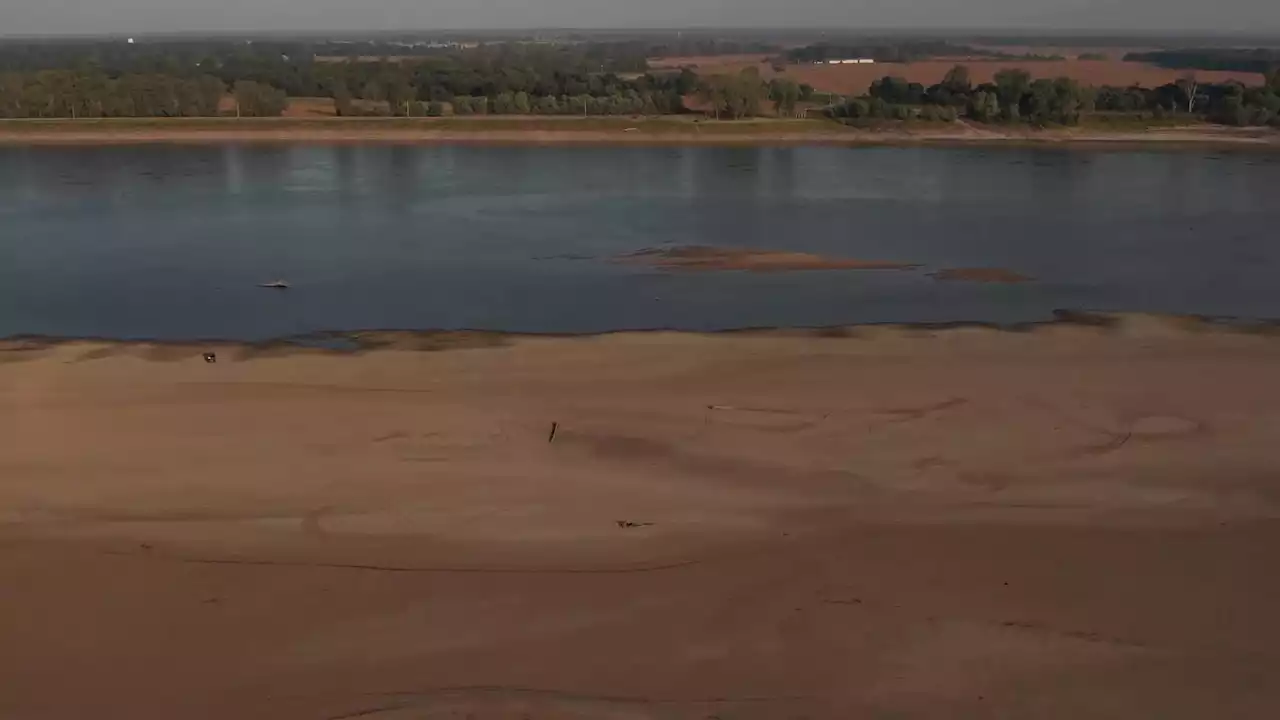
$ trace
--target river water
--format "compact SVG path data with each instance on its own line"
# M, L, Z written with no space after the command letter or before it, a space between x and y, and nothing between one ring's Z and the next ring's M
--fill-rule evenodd
M1055 309L1189 313L1246 318L1280 318L1280 155L1212 151L1106 151L1028 148L613 148L208 145L210 146L0 147L0 337L21 334L181 339L210 338L261 339L340 329L482 329L534 332L586 332L641 328L716 329L761 326L817 326L879 322L1026 321L1048 318ZM710 245L810 252L833 256L921 264L914 271L673 272L614 261L639 249L684 245ZM929 272L952 267L999 267L1034 277L1034 282L1012 285L938 281ZM281 277L294 285L289 291L263 290L256 285Z

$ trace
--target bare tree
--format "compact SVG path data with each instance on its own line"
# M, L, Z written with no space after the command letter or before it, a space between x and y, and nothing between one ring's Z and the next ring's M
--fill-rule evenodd
M1195 100L1198 88L1198 82L1194 72L1189 72L1180 79L1177 83L1178 87L1186 93L1188 97L1187 111L1189 115L1194 113Z

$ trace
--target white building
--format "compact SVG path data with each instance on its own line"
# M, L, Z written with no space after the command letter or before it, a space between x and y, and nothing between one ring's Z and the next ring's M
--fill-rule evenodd
M833 65L840 64L874 64L875 60L871 58L855 58L851 59L830 59L825 62Z

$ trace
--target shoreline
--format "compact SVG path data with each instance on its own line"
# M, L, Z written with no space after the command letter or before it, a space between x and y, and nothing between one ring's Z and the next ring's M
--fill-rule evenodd
M905 126L877 129L851 128L822 120L697 121L680 117L639 119L625 118L496 118L333 118L311 119L285 118L228 119L224 118L139 118L95 120L0 120L0 146L64 146L253 143L275 144L356 143L443 145L448 144L556 146L719 146L935 146L939 147L1036 146L1087 148L1228 148L1271 151L1280 149L1280 132L1261 128L1177 127L1124 130L1081 128L1041 130L975 126L964 122L951 126Z
M21 333L0 338L0 355L52 350L71 345L94 345L123 351L149 348L166 350L166 358L182 354L196 356L207 350L233 350L256 353L352 356L383 350L435 351L505 347L523 342L582 341L655 337L793 339L866 339L895 336L918 336L925 333L989 332L1004 335L1032 336L1043 331L1081 329L1122 337L1137 334L1212 334L1261 337L1280 336L1280 319L1243 319L1213 316L1148 313L1110 313L1061 310L1048 319L1009 323L974 321L868 323L826 326L745 327L716 330L685 330L661 327L575 333L565 332L542 333L477 329L415 329L373 328L317 331L303 334L260 339L210 338L118 338L103 336L64 336Z

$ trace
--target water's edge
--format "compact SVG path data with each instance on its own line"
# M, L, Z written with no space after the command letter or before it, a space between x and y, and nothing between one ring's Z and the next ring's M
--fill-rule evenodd
M1022 334L1063 327L1085 328L1105 333L1124 334L1138 329L1149 332L1152 328L1181 333L1217 332L1251 336L1280 338L1280 319L1249 319L1196 315L1168 315L1141 313L1101 313L1085 311L1058 310L1051 319L1012 323L973 321L904 323L875 323L806 327L751 327L706 331L697 331L660 328L578 333L537 333L476 330L388 329L335 330L263 340L127 338L21 335L0 338L0 353L19 353L84 343L115 347L153 347L194 353L222 349L239 349L258 352L275 351L351 355L380 350L435 351L500 347L524 340L565 340L628 336L663 335L712 337L795 337L819 339L855 339L879 333L911 333L974 330Z

